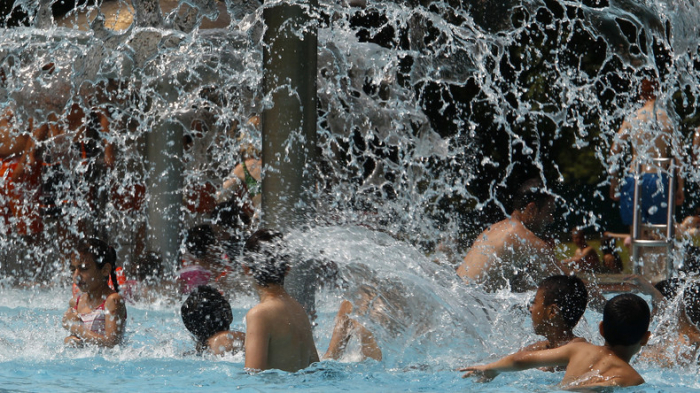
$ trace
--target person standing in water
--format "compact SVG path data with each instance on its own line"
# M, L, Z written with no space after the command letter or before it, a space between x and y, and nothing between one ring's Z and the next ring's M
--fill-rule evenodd
M238 200L243 210L252 218L256 216L256 212L260 209L262 197L261 191L262 183L262 162L260 150L251 143L242 143L240 150L241 161L234 168L224 181L216 197L218 203L222 203L234 198ZM250 118L247 125L256 129L260 129L260 117L256 115ZM242 135L239 140L243 141L245 139Z
M233 318L230 303L218 290L210 286L199 286L191 293L181 307L181 317L186 328L195 337L197 354L201 354L206 351L215 355L222 355L228 353L236 353L242 349L245 341L245 333L237 331L229 331Z
M584 313L588 302L588 292L585 285L581 279L575 276L556 275L544 279L539 285L535 297L530 307L534 333L544 336L544 340L526 346L522 351L530 351L557 348L570 342L585 342L585 339L575 336L573 330Z
M262 229L255 232L248 240L245 246L243 268L245 273L254 279L254 284L261 301L246 314L245 355L245 368L251 371L261 371L271 369L293 372L303 369L320 360L314 341L310 321L304 308L284 290L284 278L289 269L289 256L285 253L281 233Z
M113 347L123 342L127 313L125 302L118 292L119 288L116 273L116 254L115 249L98 239L90 238L80 240L70 261L70 269L73 280L80 291L69 301L69 309L65 312L62 323L64 328L71 333L64 341L67 346L81 346L86 343L103 347ZM114 287L110 287L110 281Z
M665 224L667 215L666 204L668 200L668 173L663 173L669 166L655 163L654 159L674 158L677 171L680 167L678 142L674 132L674 126L667 112L657 101L658 82L644 79L641 84L640 94L641 108L637 109L631 118L623 122L614 139L610 153L611 175L610 198L620 202L620 212L622 220L625 225L631 226L633 222L634 174L637 164L641 163L642 168L640 205L643 222L653 224ZM626 147L630 149L631 162L628 173L621 179L618 163ZM684 179L678 175L676 184L675 203L680 206L684 200Z
M12 102L0 108L0 220L6 229L2 233L13 233L27 237L32 237L43 230L43 224L40 214L40 181L41 167L37 153L38 131L34 126L32 118L22 121L15 112L16 108ZM5 88L7 79L4 69L0 68L0 87Z
M554 211L554 198L544 190L542 182L538 179L529 179L519 188L514 201L514 210L510 217L492 225L479 235L464 258L464 262L457 268L457 274L467 282L480 284L486 291L495 291L502 288L510 288L516 291L522 291L536 287L536 283L549 276L566 272L556 259L551 245L536 235L534 231L539 230L552 221L552 215Z

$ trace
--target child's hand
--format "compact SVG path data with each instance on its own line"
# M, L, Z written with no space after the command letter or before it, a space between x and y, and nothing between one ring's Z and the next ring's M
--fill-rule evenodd
M81 321L77 312L74 308L69 308L65 313L63 317L62 324L64 328L70 331L72 326L81 323Z
M496 371L486 368L486 366L473 366L459 369L459 371L467 371L461 378L473 377L477 377L476 381L481 383L484 382L488 382L495 378L499 373Z

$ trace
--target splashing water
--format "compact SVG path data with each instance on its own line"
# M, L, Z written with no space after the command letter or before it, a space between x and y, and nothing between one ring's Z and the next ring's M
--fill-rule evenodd
M553 232L576 224L604 230L618 225L618 215L607 198L608 171L624 159L609 155L619 124L639 107L637 88L644 77L657 76L660 84L659 100L671 115L682 171L691 191L700 175L692 147L693 131L700 123L697 113L700 5L688 1L528 0L495 2L475 1L369 2L365 8L321 0L318 10L318 160L306 169L315 175L314 216L307 219L311 230L290 235L291 241L304 257L329 259L338 265L340 286L319 290L318 350L325 350L339 298L373 299L369 314L358 317L374 329L387 354L383 364L334 364L315 373L311 380L326 388L339 379L376 389L349 376L378 374L380 386L467 387L451 369L510 352L533 340L524 296L505 293L487 294L465 285L453 275L454 262L438 254L426 257L439 243L457 240L460 251L486 226L511 210L507 193L527 178L539 176L560 199L561 221ZM52 134L39 142L38 151L54 165L42 172L41 198L43 230L18 233L19 221L0 221L0 265L6 284L46 283L47 289L3 289L0 361L17 364L18 386L30 379L18 369L35 363L47 367L47 378L58 375L63 365L89 370L92 358L114 374L140 370L136 377L147 384L162 383L170 367L195 378L193 384L209 384L215 371L237 380L245 387L297 384L309 387L295 378L271 373L262 381L245 377L238 357L212 363L180 355L192 345L170 300L130 307L130 344L113 352L63 350L60 319L69 291L57 282L68 284L64 242L71 234L107 237L117 249L120 261L128 271L158 232L153 216L175 214L180 236L192 225L207 222L213 194L240 160L241 146L261 144L260 130L248 121L271 103L262 93L263 5L252 2L162 1L163 15L146 12L150 2L106 1L87 2L65 16L56 11L60 2L45 0L16 0L4 18L7 26L22 21L26 26L5 28L0 34L0 66L5 74L0 89L0 106L13 112L11 137L18 137L32 123L66 128L65 114L78 107L87 119L99 111L109 118L108 132L79 135L73 139ZM699 387L692 370L670 371L673 384L666 373L649 366L647 379L655 386L672 390ZM597 314L589 310L578 333L596 343ZM233 307L239 321L254 302L243 295ZM157 194L152 187L164 178L178 185L168 194ZM559 377L537 376L537 385L522 385L524 391L559 381ZM38 342L26 332L28 325L49 330ZM492 385L495 390L529 378L512 376ZM167 158L168 166L155 166L153 148ZM114 13L127 22L112 30ZM177 263L170 259L165 274L169 279ZM110 148L117 154L114 163L105 162ZM416 385L400 380L406 371ZM63 381L78 381L77 372Z

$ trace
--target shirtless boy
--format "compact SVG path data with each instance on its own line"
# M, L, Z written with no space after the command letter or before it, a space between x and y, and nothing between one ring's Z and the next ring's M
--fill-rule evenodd
M661 338L654 343L646 347L640 354L641 359L649 360L662 366L669 367L676 365L688 365L694 363L700 350L700 330L697 325L700 321L700 283L693 281L688 281L677 278L664 280L654 285L638 274L630 277L629 281L635 285L637 290L652 297L652 314L654 318L660 318L665 310L674 309L672 304L682 291L679 307L675 314L677 319L664 320L660 321Z
M260 303L251 309L246 315L245 368L252 371L273 369L296 372L320 360L314 343L311 326L306 312L301 305L286 292L283 286L285 276L288 270L288 255L285 255L281 234L268 230L262 229L255 232L245 243L243 268L246 275L253 276L254 286L260 297Z
M506 287L521 291L536 287L535 283L548 276L562 273L562 269L556 260L551 246L537 236L533 231L539 229L551 221L554 208L554 198L543 190L543 186L539 179L532 179L525 182L519 189L514 202L514 210L510 217L492 225L479 235L457 270L457 274L466 281L478 283L487 291L493 291ZM515 282L522 278L526 281L520 285Z
M566 372L561 384L567 388L579 388L603 386L635 386L644 383L644 379L629 365L630 360L647 343L650 336L648 329L650 318L649 307L643 299L633 294L623 294L615 297L606 303L599 329L606 342L602 347L585 342L573 342L554 349L516 353L486 365L466 367L459 371L467 371L463 377L475 376L484 382L493 379L501 372L516 371L540 367L565 366Z
M585 340L573 334L573 329L584 313L588 302L588 293L582 280L575 276L556 275L546 278L540 283L534 300L530 308L534 332L542 336L546 339L525 347L522 351L530 351L557 348L570 342L585 342Z

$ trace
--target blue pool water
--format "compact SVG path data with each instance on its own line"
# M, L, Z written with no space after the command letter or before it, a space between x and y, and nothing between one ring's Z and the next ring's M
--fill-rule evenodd
M12 288L7 286L0 289L0 391L42 392L109 391L185 392L198 391L355 391L359 392L446 391L526 392L555 391L564 373L548 373L535 370L501 375L490 383L482 384L461 377L458 367L485 362L512 352L538 339L533 333L527 307L534 294L484 293L453 279L452 271L435 263L400 241L361 229L320 229L328 236L312 245L339 264L341 274L347 283L345 290L333 287L321 290L316 298L319 314L314 333L318 350L323 353L327 347L336 310L343 297L352 297L354 279L361 280L364 286L375 286L382 304L374 318L358 316L376 335L384 354L384 361L355 362L357 350L351 342L347 356L340 361L326 361L294 374L272 371L250 376L243 370L243 354L220 357L191 355L195 344L181 322L179 314L180 299L161 299L154 303L128 304L127 343L113 350L63 348L65 333L60 322L70 296L70 288L61 285L45 288ZM634 363L648 383L638 387L619 390L633 392L677 392L700 391L700 378L697 367L665 369L650 364ZM574 332L597 344L602 343L597 331L601 314L589 309ZM230 294L234 317L233 329L245 330L244 315L257 300L251 296ZM381 264L391 275L371 263L378 252L387 258ZM393 263L404 264L405 270L398 271ZM424 275L416 275L422 267Z
M359 392L444 391L526 392L556 391L563 373L549 373L533 370L520 373L504 374L487 384L461 379L461 373L451 370L471 358L477 359L487 354L475 353L466 345L453 352L464 352L449 359L434 361L443 349L430 347L435 352L402 367L390 363L364 362L324 362L307 370L292 374L272 371L250 376L243 369L243 358L239 355L220 358L200 357L183 354L193 348L193 343L181 323L175 306L157 306L131 305L129 311L128 344L115 350L77 349L64 349L61 342L66 333L59 326L64 307L57 291L4 290L0 316L0 333L5 340L0 346L0 391L43 392L110 392L273 391L355 391ZM641 365L639 369L647 381L644 386L619 390L633 392L677 392L700 391L700 380L696 370L667 370ZM333 316L323 312L316 334L319 351L325 348L328 340L326 328ZM235 316L239 321L247 310L243 308L234 308ZM595 319L600 316L589 312L585 319ZM507 352L508 348L493 348L501 353ZM46 300L46 304L31 304Z

